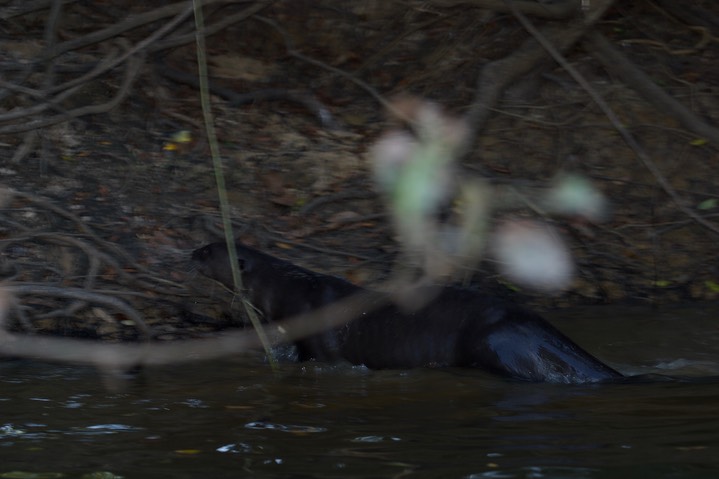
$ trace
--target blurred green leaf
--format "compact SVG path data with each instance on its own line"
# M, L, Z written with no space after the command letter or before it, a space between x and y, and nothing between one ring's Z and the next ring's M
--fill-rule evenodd
M707 210L715 208L719 204L719 200L715 198L711 198L705 200L700 203L697 207L699 210Z

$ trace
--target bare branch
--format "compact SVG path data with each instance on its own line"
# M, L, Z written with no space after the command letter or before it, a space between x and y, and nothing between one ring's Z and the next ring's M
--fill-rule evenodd
M669 195L680 210L700 224L715 233L719 233L719 227L705 219L689 208L659 169L644 149L623 125L615 113L583 76L563 57L550 41L543 36L529 21L521 12L515 11L515 14L525 27L565 70L585 89L592 99L596 103L625 141L655 178L665 192Z
M525 14L540 18L555 19L565 19L570 18L578 13L581 8L581 2L578 0L565 0L554 2L516 1L512 2L517 10ZM501 12L510 12L511 10L504 0L429 0L432 4L443 7L447 7L462 6L472 8L478 8Z
M642 96L659 110L674 117L687 128L699 136L710 141L719 147L719 129L707 123L700 118L658 86L651 78L638 68L608 42L606 38L599 32L593 31L586 37L585 42L589 52L602 62L605 68L609 71L615 73L630 87Z
M549 57L548 51L532 38L527 40L509 56L493 62L484 67L477 81L475 97L467 114L466 118L472 130L477 132L481 131L499 100L503 91L520 76L527 74ZM597 0L590 3L590 8L584 16L583 21L574 22L570 26L548 27L542 31L542 36L559 51L565 51L573 45L598 21L612 4L614 0ZM515 2L505 1L507 8L511 9ZM463 150L468 151L472 146L470 142ZM473 138L477 135L470 135L469 138Z

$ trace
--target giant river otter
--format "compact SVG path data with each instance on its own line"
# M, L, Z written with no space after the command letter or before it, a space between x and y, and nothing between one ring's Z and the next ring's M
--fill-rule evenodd
M316 359L322 361L342 360L376 369L427 367L474 367L515 379L564 383L596 382L621 378L621 374L588 353L538 315L530 311L466 289L442 287L430 302L413 312L407 312L390 303L372 306L368 301L366 309L345 325L296 341L300 360ZM243 284L250 300L268 320L280 320L311 311L365 290L340 278L313 272L236 242L236 248ZM225 243L213 243L193 252L192 258L201 273L233 289L233 281Z

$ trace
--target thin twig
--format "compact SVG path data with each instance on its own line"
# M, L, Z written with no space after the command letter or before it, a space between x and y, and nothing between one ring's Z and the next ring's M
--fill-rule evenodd
M221 156L214 124L209 93L209 82L206 55L204 24L202 8L202 0L193 0L196 30L196 42L197 62L202 110L204 123L214 170L226 244L231 245L235 244L230 215L230 209ZM243 306L273 368L275 368L277 364L264 328L257 314L248 300L240 293ZM230 247L228 250L233 282L237 291L243 291L242 282L236 250Z

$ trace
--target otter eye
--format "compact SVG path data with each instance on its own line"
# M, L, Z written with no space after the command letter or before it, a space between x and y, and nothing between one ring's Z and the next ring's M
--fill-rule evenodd
M210 254L210 251L208 247L203 247L203 248L196 250L192 253L192 259L199 261L205 261L209 258Z

